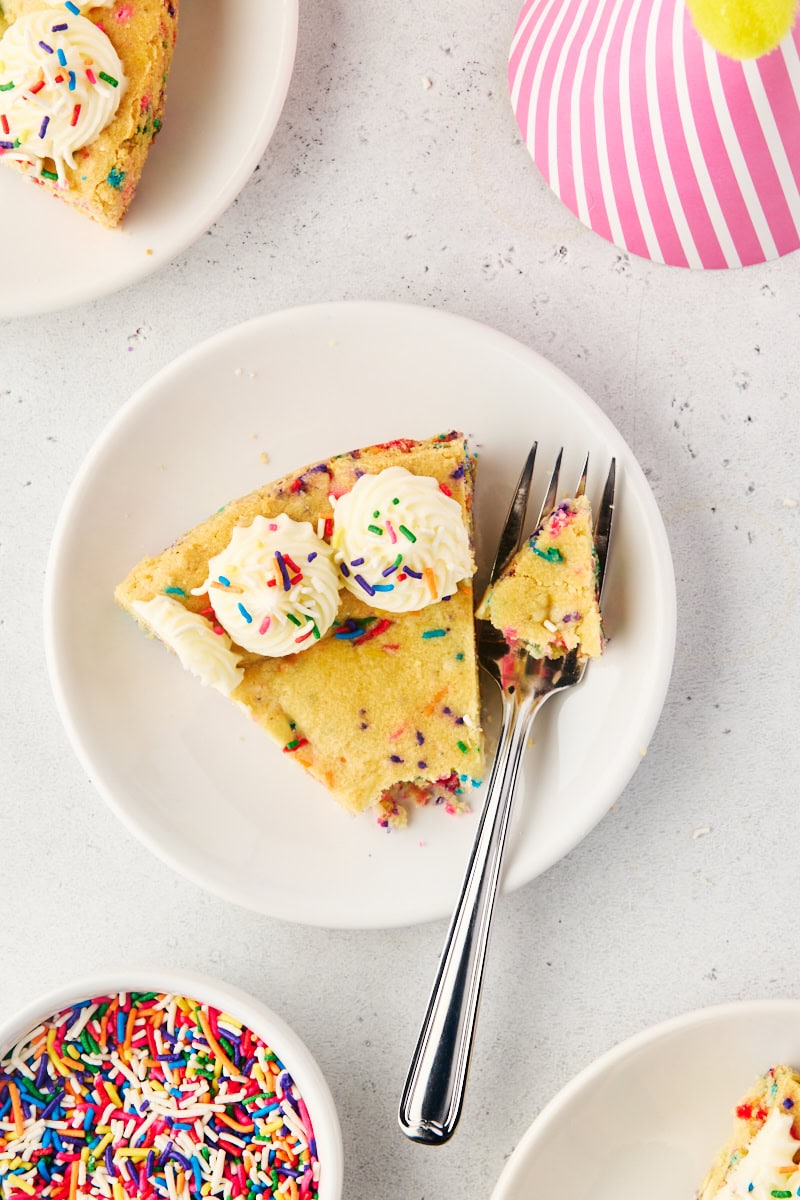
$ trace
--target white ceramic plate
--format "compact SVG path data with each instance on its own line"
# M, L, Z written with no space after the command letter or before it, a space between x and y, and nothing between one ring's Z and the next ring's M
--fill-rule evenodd
M649 1029L611 1050L570 1082L538 1116L507 1163L490 1200L524 1200L558 1194L559 1200L680 1200L693 1200L696 1190L730 1132L735 1104L770 1066L782 1063L800 1066L800 1001L761 1001L711 1008L694 1012Z
M139 280L158 269L193 242L228 207L248 179L273 133L286 97L294 61L299 0L223 0L187 0L181 5L176 51L170 75L165 124L150 153L136 197L121 228L109 231L66 207L9 169L0 169L0 205L5 229L13 229L13 237L4 238L0 291L0 319L46 312L96 299Z
M399 436L424 437L458 426L480 443L476 509L479 562L490 557L527 447L538 437L541 452L533 489L541 493L558 445L567 445L565 478L577 480L583 454L593 453L589 493L596 499L612 453L620 465L616 531L604 605L611 645L578 690L544 709L527 762L511 840L506 887L517 887L540 873L578 843L617 798L640 761L660 712L671 668L675 630L674 578L667 540L653 496L632 454L605 416L574 383L529 349L472 321L421 308L373 303L323 305L274 314L221 334L167 367L123 408L91 452L69 494L54 538L46 587L46 638L51 676L60 712L88 774L114 809L155 852L200 884L242 905L283 918L328 926L387 927L445 915L454 902L477 821L448 817L441 809L417 810L407 831L385 835L371 816L351 817L220 694L203 688L112 603L113 588L141 556L158 551L231 498L318 457ZM291 887L278 887L261 865L275 845L296 866ZM220 837L220 819L235 838Z
M343 1150L340 1126L334 1102L324 1076L308 1048L294 1031L275 1013L260 1001L239 989L193 973L127 968L122 970L89 977L69 983L27 1005L24 1009L0 1023L0 1056L8 1052L29 1031L54 1014L89 997L108 995L121 991L158 992L185 996L227 1012L249 1027L270 1046L293 1077L307 1105L314 1129L320 1167L319 1200L341 1200L343 1175Z

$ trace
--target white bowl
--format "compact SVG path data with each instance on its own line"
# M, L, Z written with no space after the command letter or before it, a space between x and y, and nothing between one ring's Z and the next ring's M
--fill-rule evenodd
M735 1104L770 1066L780 1063L800 1065L800 1000L766 1000L698 1010L646 1030L603 1055L568 1084L541 1112L509 1159L490 1200L522 1200L555 1195L564 1200L690 1200L731 1130Z
M184 973L126 969L111 973L83 978L66 984L45 996L30 1003L24 1009L0 1024L0 1056L4 1055L30 1030L55 1013L89 997L124 991L150 991L183 995L228 1012L253 1030L275 1053L293 1077L308 1108L314 1130L320 1169L319 1200L342 1200L343 1155L341 1131L334 1103L324 1076L307 1047L294 1031L268 1007L245 992L204 976Z

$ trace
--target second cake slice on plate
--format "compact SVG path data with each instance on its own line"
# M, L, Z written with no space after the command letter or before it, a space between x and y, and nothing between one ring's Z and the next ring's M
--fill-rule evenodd
M168 78L177 32L178 0L65 0L2 0L0 14L0 163L21 171L41 187L107 227L120 223L135 193L150 147L162 124Z
M769 1070L736 1107L734 1132L721 1151L697 1193L697 1200L792 1200L800 1190L800 1142L798 1138L800 1115L800 1074L785 1065L778 1065Z

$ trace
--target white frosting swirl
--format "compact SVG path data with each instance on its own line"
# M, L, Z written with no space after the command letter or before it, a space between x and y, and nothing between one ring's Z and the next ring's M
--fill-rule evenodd
M257 516L249 527L235 526L226 549L209 560L207 581L194 594L208 593L219 622L238 645L264 657L279 657L308 649L330 628L337 613L339 601L339 580L328 545L319 539L308 522L296 522L284 514L270 518Z
M474 570L468 533L459 504L443 492L435 478L413 474L398 465L374 475L362 475L350 492L336 500L332 543L344 586L368 605L392 612L417 611L453 593L460 581L471 576Z
M126 83L122 64L106 33L89 19L64 12L63 18L46 9L28 13L10 24L0 42L0 157L40 165L51 159L60 183L65 183L65 167L75 168L74 153L93 142L116 115Z
M148 601L133 601L131 606L135 613L156 636L175 652L183 666L207 685L229 696L242 680L244 675L239 656L232 651L230 638L224 633L216 634L208 620L188 609L179 601L165 595L159 595Z
M773 1108L750 1144L747 1151L729 1172L725 1184L717 1193L716 1200L769 1200L777 1194L787 1191L795 1196L800 1181L800 1167L794 1161L794 1156L800 1149L800 1143L791 1135L794 1113Z

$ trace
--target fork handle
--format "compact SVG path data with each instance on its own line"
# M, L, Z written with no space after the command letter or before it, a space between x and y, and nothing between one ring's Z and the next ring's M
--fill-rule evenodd
M542 698L530 697L528 703L518 704L504 695L501 737L488 787L488 792L458 904L451 920L437 974L402 1095L399 1112L400 1127L410 1139L432 1145L445 1143L454 1131L460 1116L481 990L488 939L518 771L531 722Z

